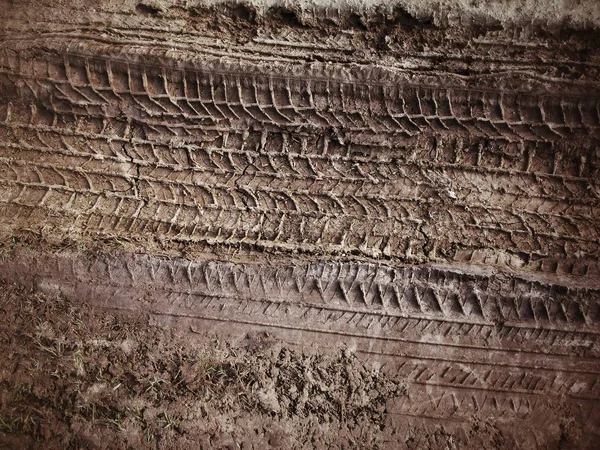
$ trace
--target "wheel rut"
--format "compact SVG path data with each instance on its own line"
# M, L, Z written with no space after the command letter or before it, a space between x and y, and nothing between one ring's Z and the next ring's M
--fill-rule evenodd
M33 19L25 9L17 10L0 33L0 232L3 240L0 279L71 299L83 300L110 311L143 312L159 324L192 333L200 328L238 339L258 329L300 346L327 348L342 343L406 382L408 397L392 401L385 416L392 437L415 427L435 434L438 426L464 437L473 417L509 422L518 416L531 435L511 430L515 444L545 448L535 421L547 411L549 402L566 402L582 423L582 443L594 442L600 432L588 417L597 417L600 394L600 89L600 57L596 31L576 32L533 25L498 24L482 17L466 24L442 13L423 23L397 18L384 20L327 12L332 22L309 15L258 16L225 6L196 10L142 6L121 13L107 0L91 12L91 20L48 10L47 20Z

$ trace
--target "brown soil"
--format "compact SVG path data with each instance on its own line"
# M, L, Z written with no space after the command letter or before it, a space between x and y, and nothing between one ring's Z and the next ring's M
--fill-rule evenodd
M409 422L402 437L392 432L388 406L391 402L405 399L408 392L401 376L389 376L358 358L351 349L342 346L318 353L300 350L264 333L250 333L240 341L224 342L218 336L207 334L184 335L148 324L147 317L113 315L86 305L73 305L63 298L37 294L20 287L2 284L1 312L4 318L0 334L0 349L4 355L0 375L0 445L4 448L122 449L129 448L321 448L512 448L515 444L511 435L503 433L492 420L483 421L473 416L468 435L460 435L440 425L425 428ZM548 447L570 448L582 432L566 414L546 442Z
M600 31L559 23L440 10L416 17L399 7L362 10L286 7L261 8L239 3L208 7L175 1L70 1L8 2L0 11L0 276L3 290L0 441L7 448L598 448L600 435Z

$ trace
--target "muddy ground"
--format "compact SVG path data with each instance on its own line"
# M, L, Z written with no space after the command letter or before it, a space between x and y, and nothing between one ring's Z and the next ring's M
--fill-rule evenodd
M195 448L243 449L325 448L406 449L521 448L523 442L542 448L594 448L594 438L589 436L589 423L596 418L581 415L580 406L564 397L537 401L509 400L509 404L499 404L496 397L486 406L486 398L472 399L465 418L454 397L450 409L457 419L427 418L427 411L449 411L444 395L432 397L426 385L414 385L420 379L430 379L434 364L411 367L412 360L392 357L397 366L363 350L350 340L325 341L322 337L293 336L273 326L256 329L231 322L227 328L212 328L203 322L144 312L152 308L125 310L109 306L89 295L70 301L60 295L40 293L51 289L41 277L35 290L16 284L1 283L0 372L0 449L172 449ZM21 259L14 240L3 247L2 260ZM443 372L453 372L464 383L464 377L449 366ZM519 383L516 377L502 380L505 385ZM80 256L89 261L95 257L88 253ZM594 349L580 349L583 355Z
M548 9L532 12L541 2L490 2L487 9L470 2L425 2L355 8L265 2L205 4L193 1L0 1L0 309L0 446L11 449L236 448L594 449L600 446L600 55L599 8L592 2L548 2Z
M7 449L139 449L222 448L226 449L303 448L463 448L467 444L484 448L504 448L508 441L493 424L472 420L472 433L467 440L453 435L441 427L434 433L413 426L401 441L390 441L386 430L388 401L406 396L406 387L401 377L388 376L360 362L350 349L339 348L326 354L317 354L290 347L264 333L250 334L241 342L225 342L215 335L183 335L148 324L148 318L116 315L84 305L74 305L62 298L38 294L18 286L2 284L0 346L3 359L0 375L0 446ZM568 444L572 430L566 425L561 441Z
M380 429L385 427L385 407L387 399L405 395L402 381L365 368L349 350L330 356L305 355L268 339L267 335L249 336L246 345L239 346L220 341L218 336L203 340L185 337L151 326L143 318L121 317L72 305L63 299L35 294L16 286L3 285L2 312L5 318L2 334L3 363L1 381L3 390L1 408L2 448L196 448L205 446L228 448L297 448L317 446L372 447L380 440Z

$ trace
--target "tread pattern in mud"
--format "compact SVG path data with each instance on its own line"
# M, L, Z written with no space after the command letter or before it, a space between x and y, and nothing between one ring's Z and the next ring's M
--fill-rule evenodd
M158 28L134 34L127 27L100 34L90 26L82 35L58 31L43 38L7 39L0 60L0 172L0 225L10 233L31 232L47 237L86 242L101 238L119 239L142 251L149 241L169 254L183 250L190 258L162 259L153 255L79 258L70 254L23 256L0 263L3 277L115 309L144 310L157 319L196 326L224 326L241 333L252 327L278 331L304 342L345 342L407 380L409 397L390 408L390 427L400 430L414 422L461 428L471 417L532 417L551 399L566 398L589 419L585 433L600 434L595 423L599 392L598 339L600 331L600 209L599 162L600 96L593 61L552 59L551 49L473 41L473 51L493 46L487 57L421 53L405 57L391 47L382 61L338 51L335 39L303 41L310 31L219 46L210 35L185 35L175 43ZM239 257L248 263L222 262Z
M10 263L2 263L3 274L48 292L58 292L71 298L88 298L104 308L142 310L169 321L183 322L190 330L205 329L206 323L223 322L231 333L245 333L249 327L259 327L292 339L298 332L318 336L320 345L352 343L360 353L380 362L385 369L403 378L409 388L409 398L392 406L392 417L430 418L457 423L469 420L473 415L501 417L534 414L552 398L564 398L592 413L600 395L598 356L599 290L571 288L513 277L470 274L441 268L409 267L393 269L365 263L321 263L272 267L261 265L159 259L147 256L117 257L78 257L68 252L52 256L18 251Z
M154 235L191 244L198 242L313 254L352 255L416 262L431 260L480 262L583 276L598 268L598 225L596 132L600 118L596 98L451 88L346 83L290 74L276 78L233 72L175 70L65 54L64 58L33 61L5 57L6 83L21 87L24 96L32 96L29 106L7 104L2 111L2 132L7 145L3 166L4 209L28 218L29 211L43 208L67 216L48 219L59 228L99 234Z

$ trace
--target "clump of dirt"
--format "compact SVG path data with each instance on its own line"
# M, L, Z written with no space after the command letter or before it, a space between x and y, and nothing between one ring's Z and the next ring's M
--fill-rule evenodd
M316 447L377 448L385 423L387 400L406 394L403 382L367 368L349 351L334 352L329 355L302 354L262 335L251 336L238 347L209 336L184 338L173 331L149 326L147 317L118 316L82 305L74 306L64 299L33 293L19 286L1 284L0 306L4 319L0 332L0 350L4 356L0 368L0 448L192 448L294 448L304 442Z

